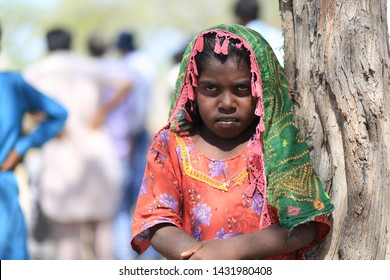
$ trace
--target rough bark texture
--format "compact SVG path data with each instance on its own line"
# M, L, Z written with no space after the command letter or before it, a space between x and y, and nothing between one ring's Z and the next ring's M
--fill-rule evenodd
M317 258L334 259L390 259L390 169L389 154L390 134L389 111L390 103L388 31L386 13L386 0L323 0L319 1L299 0L280 0L283 32L285 36L285 70L297 102L295 122L307 138L315 168L323 182L335 206L333 217L334 224L332 233L318 252Z

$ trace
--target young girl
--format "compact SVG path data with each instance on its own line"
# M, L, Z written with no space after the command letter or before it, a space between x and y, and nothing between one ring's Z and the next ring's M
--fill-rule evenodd
M257 32L239 25L220 25L201 32L189 45L183 59L168 125L157 134L147 156L148 161L134 216L132 247L141 255L150 244L166 259L303 259L305 252L323 239L330 230L329 215L334 209L311 165L308 148L302 136L292 124L292 111L287 84L283 71L269 45Z

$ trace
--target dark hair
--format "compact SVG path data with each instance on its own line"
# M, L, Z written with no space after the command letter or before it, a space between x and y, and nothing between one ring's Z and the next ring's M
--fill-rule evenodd
M134 39L134 35L130 32L125 31L127 32L122 32L119 36L117 40L116 45L117 48L125 51L128 52L135 50Z
M72 39L70 33L64 29L56 28L58 29L54 29L50 30L46 35L48 51L65 50L69 50L71 49L71 45Z
M237 39L229 39L228 50L228 55L221 54L223 53L218 54L214 52L216 36L215 33L209 33L204 36L204 50L196 55L195 59L199 73L203 71L205 64L209 62L214 59L219 60L222 64L226 62L228 58L232 56L236 56L236 60L238 65L243 61L250 65L250 57L249 59L250 52L242 46L239 49L237 46L241 41ZM224 37L218 39L221 46L226 39Z
M107 45L103 37L98 34L94 34L90 36L87 43L89 53L93 56L96 57L101 57L106 52L107 46Z
M236 16L241 19L245 22L245 24L250 21L257 19L259 15L259 11L260 9L257 0L239 0L236 4L234 10Z

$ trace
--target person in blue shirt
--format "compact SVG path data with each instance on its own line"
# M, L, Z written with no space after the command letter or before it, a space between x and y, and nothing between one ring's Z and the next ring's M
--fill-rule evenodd
M19 73L8 71L4 72L0 71L0 259L29 259L27 245L28 235L23 213L19 202L17 178L15 176L13 171L15 167L22 159L29 148L35 147L39 147L61 132L68 114L65 108L57 102L42 93L38 91L25 81ZM23 134L22 124L25 113L38 113L43 116L43 120L39 124L36 129L26 134ZM0 27L0 42L1 40L1 25Z

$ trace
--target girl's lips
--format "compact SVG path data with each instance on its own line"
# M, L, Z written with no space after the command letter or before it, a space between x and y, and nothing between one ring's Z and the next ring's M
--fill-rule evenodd
M228 124L233 123L237 123L238 121L238 119L236 118L220 118L216 120L218 121L216 122L221 123L230 123Z

